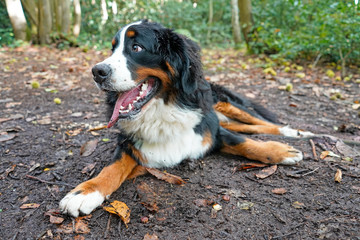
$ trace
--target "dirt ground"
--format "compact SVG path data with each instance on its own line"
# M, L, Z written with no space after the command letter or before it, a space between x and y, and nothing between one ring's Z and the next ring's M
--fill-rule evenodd
M231 51L204 51L204 63L208 79L226 86L262 103L278 115L281 123L320 134L327 134L335 137L318 136L312 139L295 139L276 136L251 136L252 138L264 140L269 139L286 142L303 151L305 159L296 166L278 166L276 172L263 179L258 177L263 168L257 168L244 158L217 154L206 157L200 161L187 160L178 167L165 170L184 179L187 183L181 186L173 185L149 175L143 176L126 182L111 196L110 201L117 200L124 201L131 210L131 219L127 228L118 217L98 208L90 216L74 219L57 212L59 200L74 186L96 175L112 156L115 145L116 129L92 131L87 130L106 123L103 94L94 86L90 72L91 66L105 57L107 52L97 51L83 52L79 49L61 50L28 46L15 49L0 48L0 239L269 239L360 239L360 107L360 84L356 81L360 76L356 69L349 69L353 76L349 82L335 81L335 77L328 77L325 72L330 68L324 64L310 69L307 63L297 63L286 73L282 64L272 66L277 72L276 76L262 72L264 65L271 63L270 59L244 57L242 53ZM96 138L99 142L91 156L80 156L80 149L83 144ZM151 211L145 201L150 201L147 195L151 195L151 201L158 206L157 211ZM289 92L280 89L290 81L293 85L293 91ZM139 187L145 184L149 191L145 196ZM240 170L244 163L250 163L250 169ZM335 181L336 172L342 172L342 178ZM40 84L39 88L31 87L34 80ZM61 104L54 104L54 98L60 98ZM221 206L222 210L214 209L216 204Z

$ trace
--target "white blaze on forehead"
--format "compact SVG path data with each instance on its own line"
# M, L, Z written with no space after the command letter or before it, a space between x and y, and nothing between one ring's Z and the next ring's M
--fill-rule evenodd
M125 42L125 38L128 28L132 26L141 24L141 21L139 21L134 23L127 25L123 28L120 34L120 43L118 47L114 51L112 55L99 64L103 63L107 64L111 67L112 71L112 75L110 81L112 88L117 91L125 91L137 86L131 76L131 73L127 65L127 60L124 54Z

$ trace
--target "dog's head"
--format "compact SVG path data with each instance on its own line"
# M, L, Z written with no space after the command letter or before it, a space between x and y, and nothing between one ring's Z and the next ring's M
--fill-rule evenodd
M140 21L128 25L124 27L117 33L112 41L112 55L92 68L93 77L98 87L102 90L107 91L117 97L111 119L108 126L110 127L115 124L117 120L132 118L140 114L145 105L154 98L163 98L165 102L172 101L178 97L184 98L193 94L197 87L196 79L202 74L201 65L199 57L199 47L193 42L187 38L157 24L146 21Z

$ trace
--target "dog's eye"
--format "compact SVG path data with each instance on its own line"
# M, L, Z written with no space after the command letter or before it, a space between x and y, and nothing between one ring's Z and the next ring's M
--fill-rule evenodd
M144 49L140 46L136 44L135 43L132 47L132 51L137 52L139 52L143 50Z

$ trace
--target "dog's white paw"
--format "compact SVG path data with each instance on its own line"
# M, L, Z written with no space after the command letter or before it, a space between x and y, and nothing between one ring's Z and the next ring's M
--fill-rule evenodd
M79 213L86 214L86 215L91 213L96 207L100 206L105 199L105 198L99 191L95 191L91 193L87 194L83 194L76 191L74 192L71 192L66 195L60 202L59 206L61 211L66 214L68 214L74 217L78 217Z
M303 131L290 128L289 126L287 126L279 128L280 133L285 136L292 137L309 137L315 135L312 133L307 131Z
M302 152L294 148L290 151L293 156L289 157L286 157L283 161L279 162L279 164L284 165L293 165L302 160L303 159L303 155Z

